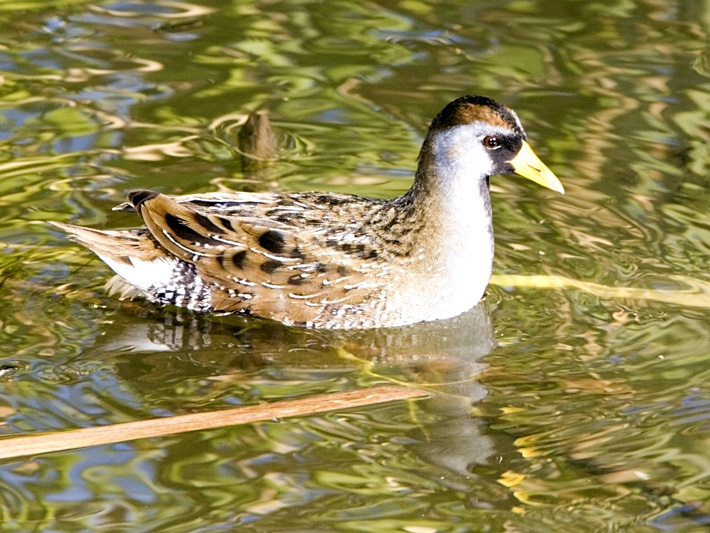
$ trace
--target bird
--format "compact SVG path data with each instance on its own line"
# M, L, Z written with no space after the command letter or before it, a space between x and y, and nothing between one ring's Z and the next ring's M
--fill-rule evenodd
M144 227L132 230L101 230L55 222L72 239L90 249L117 274L107 284L110 293L124 298L143 297L152 302L216 314L239 314L278 321L288 326L330 329L362 329L396 327L454 317L474 307L483 297L492 272L494 245L489 179L492 175L514 173L564 195L564 188L552 171L533 153L517 114L506 106L484 96L463 96L447 104L432 120L419 153L412 186L406 193L388 200L330 192L214 192L173 196L146 189L135 190L113 210L135 212L143 219Z

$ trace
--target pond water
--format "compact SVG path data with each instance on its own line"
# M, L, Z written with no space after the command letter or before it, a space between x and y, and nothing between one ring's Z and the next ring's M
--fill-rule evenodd
M407 384L430 392L427 398L0 461L0 522L2 531L349 531L426 533L476 531L705 531L710 523L710 230L708 172L710 162L710 0L501 0L322 2L307 0L158 1L10 0L0 4L0 432L6 438L265 403L386 384ZM137 226L135 215L110 211L132 189L149 188L176 195L217 190L327 190L391 198L409 187L417 153L428 122L447 102L463 94L484 94L513 107L522 119L535 151L564 182L565 197L512 176L492 178L496 241L495 275L483 305L452 321L392 330L349 334L294 330L259 321L203 317L110 297L102 288L111 273L99 260L46 222L58 221L111 229ZM238 132L248 112L268 112L279 139L278 161L254 170L237 150Z

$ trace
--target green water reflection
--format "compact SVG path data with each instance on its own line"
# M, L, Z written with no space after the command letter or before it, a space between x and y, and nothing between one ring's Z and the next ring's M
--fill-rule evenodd
M14 0L0 5L0 434L7 436L110 424L348 390L384 383L410 382L435 393L428 399L4 461L0 468L0 522L2 531L528 531L703 531L710 522L710 397L707 268L710 234L707 218L710 114L710 3L705 0L556 2L551 0L343 2L288 1L116 2ZM592 283L610 290L491 285L485 306L449 323L346 336L288 330L268 323L200 317L109 298L102 289L108 269L46 223L51 220L114 228L135 226L135 216L109 211L132 189L145 187L175 194L232 189L332 190L388 197L407 190L422 135L430 118L449 100L466 93L486 94L517 109L536 151L563 181L568 194L557 197L512 177L493 178L497 273ZM242 122L253 111L267 111L280 137L276 162L250 169L236 145ZM641 290L663 292L663 299L643 295Z

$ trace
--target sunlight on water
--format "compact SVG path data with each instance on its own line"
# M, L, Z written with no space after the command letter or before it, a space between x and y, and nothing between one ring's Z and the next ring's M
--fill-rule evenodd
M0 433L4 438L308 397L384 383L410 384L433 393L431 398L7 460L0 467L0 520L3 531L409 531L702 531L710 522L710 416L708 302L710 123L709 2L406 1L361 3L297 1L111 2L17 0L0 4L0 341ZM567 195L555 195L508 175L492 178L496 239L495 276L484 305L452 321L385 331L342 334L292 330L256 320L202 317L109 297L102 288L110 273L105 266L48 223L55 220L102 228L136 227L136 215L110 211L132 189L148 188L175 195L219 190L328 190L391 198L409 188L421 139L430 120L449 100L468 93L489 95L517 110L535 150L564 183ZM267 112L276 132L276 147L258 165L245 154L239 136L250 112Z

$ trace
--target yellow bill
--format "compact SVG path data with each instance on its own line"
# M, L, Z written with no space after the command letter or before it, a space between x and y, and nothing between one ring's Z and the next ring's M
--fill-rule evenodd
M543 186L558 192L564 194L564 188L558 179L546 165L540 161L526 141L523 141L522 147L518 154L510 162L513 166L516 173Z

